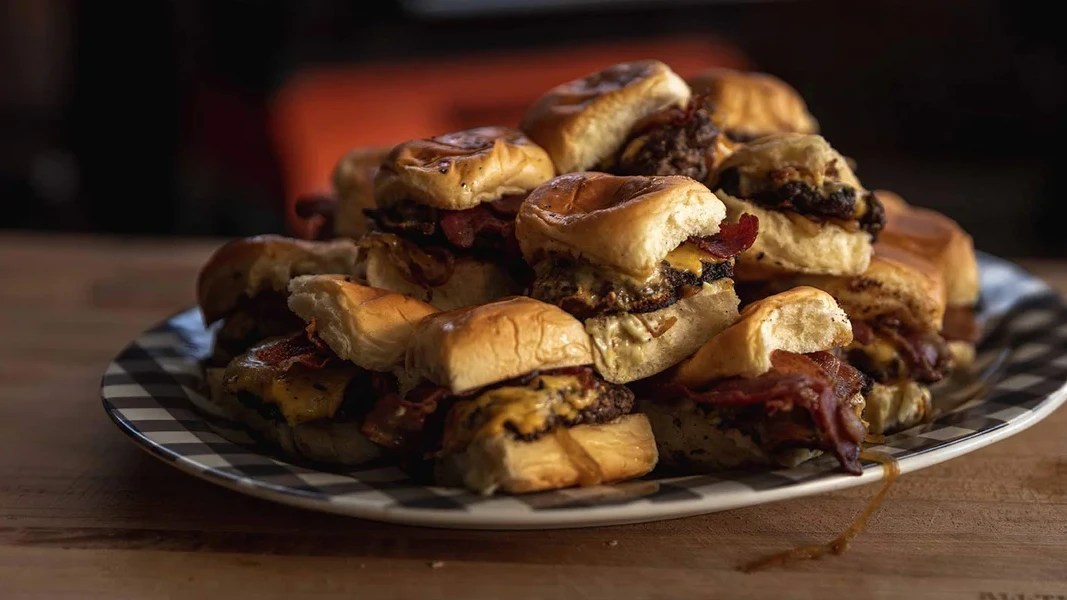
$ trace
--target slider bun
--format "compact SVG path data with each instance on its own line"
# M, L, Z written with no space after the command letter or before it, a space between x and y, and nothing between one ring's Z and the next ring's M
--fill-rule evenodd
M361 433L361 423L357 421L338 422L328 421L319 421L291 426L286 423L270 420L238 401L234 395L225 392L221 380L224 369L207 369L207 376L211 400L228 419L244 426L254 437L256 441L278 450L285 456L293 459L335 464L353 465L365 463L381 456L381 450ZM219 427L213 429L234 443L243 444L247 441L235 436L227 428Z
M402 201L410 201L446 210L463 210L513 194L524 194L556 175L552 163L544 150L532 142L520 131L503 127L482 127L423 139L413 140L397 145L382 162L374 182L374 193L378 206L384 208Z
M369 221L363 210L375 207L374 194L374 179L380 164L391 148L358 148L350 151L340 160L333 171L332 180L337 202L334 218L334 234L339 237L359 239L369 231Z
M216 251L200 271L197 287L198 301L206 323L210 324L226 316L234 309L242 296L252 297L268 290L284 292L292 278L300 275L315 274L351 274L355 272L358 259L358 248L351 240L337 240L322 242L300 240L273 235L263 235L228 242Z
M728 169L736 169L739 176L739 195L743 198L750 198L753 193L776 187L775 183L785 175L791 175L790 179L799 179L819 190L828 182L853 187L859 196L866 192L845 158L830 146L823 136L793 133L783 133L765 137L744 145L731 154L720 166L719 174Z
M973 240L957 222L938 212L908 205L896 194L880 190L875 192L885 207L887 222L879 237L879 245L895 246L920 256L933 263L941 273L945 284L947 304L951 306L971 306L977 302L980 292L979 275Z
M599 166L617 153L635 125L647 117L668 107L686 105L691 97L687 84L665 64L654 59L614 65L592 74L560 85L548 91L529 110L519 127L548 152L559 173L582 171Z
M343 276L321 275L294 278L289 285L288 307L307 322L314 320L317 334L338 356L368 370L388 371L402 362L405 350L417 322L427 315L437 312L431 305L397 293L353 283Z
M526 261L532 262L544 253L555 252L583 258L638 277L647 277L669 253L691 236L708 236L717 233L726 213L723 203L702 184L684 176L649 177L637 176L622 177L593 172L562 175L534 190L520 208L516 222L516 234Z
M405 272L395 264L388 250L373 244L366 247L366 256L361 265L362 276L368 285L420 299L441 310L447 310L483 304L505 297L519 294L523 289L505 268L495 263L464 257L456 257L452 276L442 285L428 288L407 278Z
M593 364L593 358L589 338L580 322L560 308L525 297L518 296L483 305L437 313L421 320L407 354L407 368L436 384L448 387L452 393L459 394L535 371Z
M585 320L585 328L593 342L595 366L602 378L614 383L626 383L645 378L666 370L694 352L707 341L723 331L738 319L738 298L734 291L732 280L725 278L703 284L698 293L678 301L668 307L648 313L624 313L593 318ZM653 337L673 319L674 323L665 332Z
M530 442L515 439L507 433L477 440L461 452L444 456L437 461L436 472L438 485L463 485L480 494L488 495L496 491L511 493L524 493L564 488L579 485L584 475L554 433L548 433ZM658 459L656 444L647 418L640 414L630 414L608 423L578 425L567 429L568 436L598 464L604 483L619 481L644 475L653 469Z
M688 83L695 96L705 95L705 103L712 112L716 124L735 139L750 140L778 133L793 132L809 134L818 132L818 123L809 112L803 99L797 91L785 82L769 74L753 72L744 72L721 68L705 70L689 79Z
M888 385L875 383L866 397L862 418L869 423L868 431L872 434L888 434L904 430L929 419L932 415L933 408L931 392L927 387L914 381L906 381Z
M795 213L770 210L751 202L733 197L720 190L716 193L726 206L729 220L736 221L745 213L755 215L759 221L759 233L753 245L738 257L734 278L740 281L762 280L789 273L804 273L834 275L859 275L869 266L872 251L871 236L863 230L852 232L834 223L815 223Z
M639 408L648 418L655 436L661 464L674 468L698 472L715 471L745 467L772 466L794 467L823 453L818 450L799 448L785 449L772 454L765 451L749 436L734 428L724 428L717 410L711 406L700 407L690 401L667 405L651 400L644 399L639 401Z
M729 377L756 377L769 371L772 367L771 356L777 350L800 354L830 350L852 342L852 331L849 319L831 295L811 287L801 286L754 302L745 307L736 323L704 344L690 357L670 372L670 379L691 388L697 388L714 380Z
M880 242L875 245L875 253L868 268L860 275L846 278L836 277L803 277L800 282L826 291L835 297L847 313L853 318L860 320L870 320L881 315L898 319L910 327L923 331L941 331L945 311L944 288L939 270L932 264L920 257L892 246L888 246Z

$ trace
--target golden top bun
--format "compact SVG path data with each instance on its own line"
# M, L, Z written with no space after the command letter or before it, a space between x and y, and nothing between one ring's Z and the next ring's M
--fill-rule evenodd
M863 230L849 231L835 223L815 223L795 213L767 209L755 203L735 198L719 190L717 194L727 208L729 222L735 222L744 214L751 214L759 218L759 234L753 245L738 257L735 269L735 279L739 281L758 281L788 274L803 273L845 276L861 274L869 264L872 251L871 236Z
M269 290L284 292L293 277L310 274L353 274L357 267L359 253L358 246L350 240L308 241L273 235L264 235L230 241L218 249L201 269L197 286L198 301L206 323L210 324L226 316L233 310L243 296L251 297Z
M703 95L717 125L733 137L740 140L751 140L773 134L792 132L809 134L818 132L818 123L809 112L803 99L796 90L783 81L769 74L717 68L704 71L689 79L688 83L695 97Z
M544 150L532 142L521 131L503 127L481 127L422 139L412 140L395 146L382 163L373 184L377 205L384 208L403 200L447 210L463 210L513 194L524 194L556 175L551 160Z
M650 177L636 176L622 177L593 172L561 175L532 192L517 214L516 234L524 256L529 261L546 252L564 253L605 265L634 276L649 276L669 252L692 236L708 236L717 233L726 213L723 203L701 183L683 176Z
M754 194L789 180L802 181L821 191L825 186L842 185L854 188L858 195L866 192L844 157L831 147L822 136L796 133L783 133L765 137L743 145L728 157L720 166L720 173L728 169L736 169L739 176L739 193L742 198L749 198Z
M928 209L910 206L894 193L879 190L874 193L883 203L888 221L879 238L879 246L894 246L920 256L933 263L940 272L944 282L947 305L952 306L971 306L977 302L980 292L979 275L973 240L957 222L938 212Z
M369 370L388 371L402 362L405 350L418 322L424 317L438 311L433 306L403 295L350 282L346 277L335 275L318 275L294 278L289 285L288 307L308 323L314 320L316 333L339 357Z
M374 179L380 164L390 150L387 146L373 148L359 148L349 151L337 164L332 175L333 188L337 198L337 204L334 219L334 234L339 237L358 239L369 231L368 219L362 210L375 207L374 194Z
M448 387L454 393L461 393L526 374L532 371L593 364L590 341L581 322L558 307L520 296L478 306L438 313L423 320L419 325L407 355L407 366L410 371L436 384Z
M599 166L618 152L635 125L656 112L672 106L685 106L691 97L687 84L665 64L654 59L613 65L595 73L560 85L548 91L529 110L519 127L548 152L559 173L582 171Z
M868 320L881 316L897 318L910 327L925 331L937 331L941 330L945 307L945 293L939 269L928 261L907 251L878 242L875 246L875 251L869 266L861 275L847 278L803 278L801 282L824 290L833 295L853 319Z
M745 307L736 323L703 345L695 354L678 365L669 375L672 380L692 388L696 388L717 379L728 377L756 377L772 369L771 356L777 350L801 354L829 350L852 342L852 331L849 319L832 296L818 289L802 286L763 299Z

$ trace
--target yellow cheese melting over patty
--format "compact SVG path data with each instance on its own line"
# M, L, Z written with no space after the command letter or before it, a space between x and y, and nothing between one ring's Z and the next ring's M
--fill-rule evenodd
M667 254L665 258L671 268L682 271L687 271L698 277L702 275L703 266L701 262L715 262L711 256L692 243L686 242Z
M544 432L546 423L553 417L562 420L574 420L581 410L593 404L598 396L596 390L581 387L578 377L570 375L541 375L524 386L507 386L489 390L471 400L460 401L453 406L443 444L446 451L459 451L477 439L503 434L509 430L508 425L521 436Z
M284 373L276 366L257 360L254 350L235 359L226 369L224 376L225 390L230 393L247 392L265 403L276 405L288 424L294 426L311 421L330 418L335 414L343 401L345 389L350 381L360 373L361 369L356 365L346 362L329 365L321 369L312 369L298 364L291 367Z

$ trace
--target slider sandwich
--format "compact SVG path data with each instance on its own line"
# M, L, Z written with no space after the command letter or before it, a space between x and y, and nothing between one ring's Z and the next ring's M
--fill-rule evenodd
M869 266L861 275L850 277L805 277L796 279L797 283L816 286L834 296L851 319L854 340L844 348L843 358L872 379L873 387L867 395L864 416L874 434L893 433L929 419L932 414L932 400L929 385L940 380L956 366L952 352L940 333L945 312L945 293L940 270L922 257L880 241Z
M818 123L809 112L803 99L794 88L776 77L765 73L737 71L723 68L717 68L704 71L690 78L688 83L694 95L702 99L703 104L710 113L715 124L734 142L749 142L768 135L790 132L808 134L818 133Z
M349 282L346 277L325 275L294 278L289 287L288 306L304 328L296 333L263 341L234 359L224 370L209 370L208 378L212 383L212 397L230 419L243 424L264 441L293 457L338 464L358 464L376 457L381 453L378 436L381 419L374 413L383 399L397 396L400 385L396 377L416 322L437 310L420 301L402 295Z
M624 383L651 376L677 363L736 320L738 301L732 278L734 257L754 242L759 224L754 217L743 215L737 223L724 223L726 208L703 184L686 177L623 177L587 172L562 175L535 190L523 205L516 220L516 233L524 256L536 273L528 295L559 307L582 320L593 341L593 357L598 372L609 382Z
M657 451L646 417L631 413L634 395L624 386L605 382L594 374L592 348L581 323L559 308L525 297L515 297L488 304L434 314L419 322L407 354L408 372L440 390L439 410L447 407L435 453L437 482L441 485L464 485L480 494L529 492L618 481L644 475L656 465Z
M820 136L789 133L764 137L742 147L725 160L709 186L725 204L731 221L735 221L744 213L759 217L760 234L754 244L738 258L737 275L742 280L760 280L788 273L859 275L869 264L873 243L885 223L885 215L879 199L863 188L844 158Z
M375 208L366 211L377 230L360 240L365 256L363 276L370 285L417 297L443 309L479 304L521 291L522 263L514 237L514 217L520 203L531 190L554 176L553 164L545 152L517 130L500 127L485 127L401 143L383 161L374 180Z
M615 64L582 78L559 85L546 93L529 109L520 126L533 140L546 149L560 173L597 170L619 175L682 175L703 181L718 162L730 152L732 146L714 123L711 116L698 100L693 100L688 85L665 64L654 60Z
M198 278L197 291L198 301L206 326L222 320L222 325L216 332L212 364L222 366L257 342L269 337L292 333L303 328L304 323L289 311L286 305L289 281L296 276L314 274L351 274L357 271L359 249L352 241L340 240L325 242L305 241L273 235L263 235L231 241L219 248L202 268Z
M849 319L829 294L809 287L799 287L747 305L736 323L703 345L696 353L665 374L638 386L639 406L651 422L663 464L689 470L704 471L761 465L794 466L823 452L832 453L846 472L860 474L859 451L867 431L861 415L866 377L834 355L836 349L852 341Z
M932 263L939 272L944 283L946 306L941 334L947 341L957 367L966 368L974 361L975 345L980 335L980 328L976 320L975 311L980 295L979 275L973 240L955 221L933 210L908 205L898 195L885 191L875 191L885 206L887 221L878 245L890 245L912 253Z

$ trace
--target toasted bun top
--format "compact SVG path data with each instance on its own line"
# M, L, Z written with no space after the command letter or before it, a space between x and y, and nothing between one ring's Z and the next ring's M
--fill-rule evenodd
M516 234L525 258L531 262L544 252L556 252L584 258L635 276L648 276L670 251L682 244L690 236L707 236L716 234L727 212L723 203L704 185L684 176L647 177L639 176L622 177L593 172L581 172L559 176L534 191L520 209L516 222Z
M849 319L831 295L814 288L801 286L763 299L745 307L736 323L703 345L695 354L678 365L669 375L670 379L694 389L719 378L732 377L756 377L771 370L771 354L777 350L801 354L829 350L852 342L852 331Z
M374 179L380 164L391 148L374 147L376 148L359 148L349 151L336 165L332 175L333 188L337 198L337 205L334 217L335 235L357 239L369 230L368 220L362 210L375 207L374 196Z
M218 249L201 269L197 286L198 301L206 323L210 324L226 316L235 309L242 296L252 297L268 290L285 291L290 280L297 275L329 273L348 274L355 272L359 253L357 245L349 240L336 240L324 242L299 240L275 235L264 235L230 241Z
M374 183L375 196L378 206L383 208L404 200L448 210L462 210L512 194L524 194L555 175L552 162L544 150L532 142L520 131L503 127L481 127L424 139L412 140L396 146L382 162Z
M878 317L889 317L898 319L910 327L923 331L937 331L941 329L945 306L945 293L940 272L936 266L923 258L905 250L878 242L868 268L860 275L852 277L814 277L801 280L826 291L835 297L851 318L862 320L868 320Z
M898 195L878 190L875 195L883 201L887 218L886 225L879 237L879 246L893 246L920 256L931 262L939 271L944 283L947 304L951 306L971 306L977 302L980 292L979 275L973 240L957 222L938 212L908 205Z
M749 198L753 194L781 184L788 180L804 181L819 191L827 186L845 185L856 189L857 193L864 193L864 189L844 158L821 136L793 133L785 133L768 136L744 145L727 158L721 165L719 173L735 168L739 176L739 193L742 198Z
M299 276L290 282L288 304L291 310L309 323L314 320L316 333L339 357L369 370L387 371L401 363L417 321L438 310L428 304L403 295L350 282L346 277L335 275Z
M407 367L413 373L439 385L446 386L454 393L461 393L539 370L593 364L593 359L590 341L581 322L559 308L527 297L513 297L488 304L449 311L430 316L420 323L407 354Z
M531 138L547 150L559 173L587 170L599 166L619 151L634 125L656 112L669 107L687 105L691 93L684 81L662 62L651 60L614 64L595 73L560 85L548 91L529 109L520 126Z
M818 123L809 113L803 99L796 90L783 81L769 74L737 71L729 69L716 68L704 71L687 80L695 96L703 95L717 125L736 139L749 140L773 134L791 132L810 134L818 132Z

